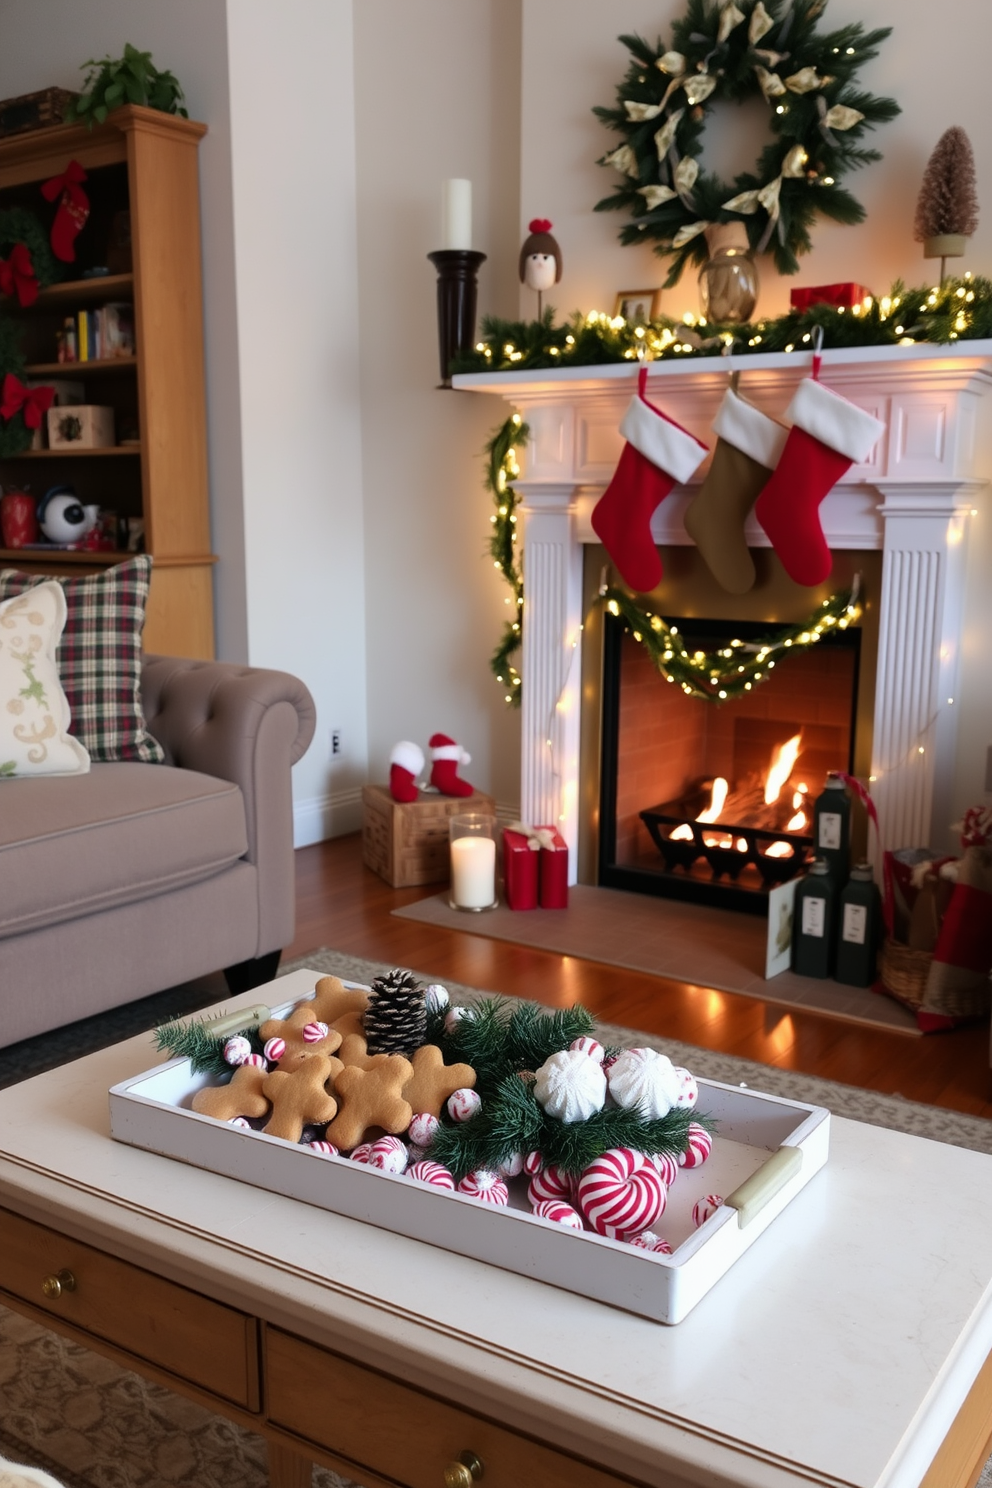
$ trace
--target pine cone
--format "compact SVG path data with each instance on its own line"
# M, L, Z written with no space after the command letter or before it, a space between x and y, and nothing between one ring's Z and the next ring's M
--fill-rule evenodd
M396 969L373 979L369 1000L364 1016L364 1026L369 1055L384 1053L408 1055L423 1044L426 1036L426 1011L424 990L412 973Z

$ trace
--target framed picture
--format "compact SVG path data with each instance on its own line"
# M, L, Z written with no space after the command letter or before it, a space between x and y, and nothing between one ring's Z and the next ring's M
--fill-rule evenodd
M656 289L621 291L617 294L614 315L621 316L627 321L634 324L646 323L660 315L660 310L662 290Z

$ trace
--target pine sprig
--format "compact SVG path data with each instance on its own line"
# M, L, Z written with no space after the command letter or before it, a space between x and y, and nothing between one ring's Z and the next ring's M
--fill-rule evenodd
M579 1006L564 1010L546 1011L531 1003L512 1004L495 996L469 1006L469 1015L458 1022L451 1033L444 1031L434 1041L441 1047L446 1063L466 1062L477 1072L476 1088L485 1102L507 1078L517 1076L520 1071L535 1071L553 1053L566 1048L578 1037L589 1035L595 1023L587 1010Z
M208 1073L218 1076L230 1076L233 1067L224 1060L223 1049L228 1040L236 1035L229 1032L220 1037L209 1032L209 1025L201 1021L171 1020L155 1030L156 1049L174 1058L178 1057L189 1059L193 1073ZM248 1038L253 1052L261 1054L263 1047L255 1024L240 1030L240 1036Z

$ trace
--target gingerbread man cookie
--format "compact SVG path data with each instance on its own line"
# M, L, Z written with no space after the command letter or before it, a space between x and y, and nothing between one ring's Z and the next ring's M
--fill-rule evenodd
M425 1044L411 1055L413 1072L401 1094L416 1114L427 1113L437 1118L445 1101L458 1089L473 1088L476 1082L476 1073L470 1065L459 1063L448 1066L444 1064L442 1052L436 1045Z
M336 1054L345 1067L356 1066L364 1070L373 1069L389 1056L385 1054L368 1055L367 1042L363 1032L352 1032L345 1035Z
M229 1121L238 1116L251 1118L265 1115L271 1106L262 1089L267 1072L259 1066L243 1065L236 1069L231 1080L222 1085L205 1087L194 1094L192 1102L193 1111L223 1121Z
M312 1011L313 1018L336 1027L345 1015L357 1015L359 1031L361 1027L361 1017L368 1003L368 994L360 989L347 989L338 977L328 976L320 979L316 985L313 999L306 1004ZM342 1027L340 1031L345 1034L356 1030Z
M346 1067L336 1079L335 1092L340 1102L340 1110L327 1129L326 1138L343 1150L350 1151L362 1141L366 1131L374 1127L393 1135L406 1131L413 1114L410 1103L403 1098L402 1091L414 1071L411 1063L401 1055L385 1055L382 1063L367 1071L355 1066Z
M326 1088L326 1083L336 1072L333 1066L340 1066L338 1061L327 1055L312 1052L304 1055L293 1071L278 1069L264 1078L263 1092L272 1103L272 1113L264 1128L265 1133L298 1144L305 1125L321 1125L332 1120L338 1109L338 1103Z
M332 1056L341 1044L342 1034L315 1017L313 1003L308 1001L297 1006L287 1019L270 1018L260 1026L259 1035L265 1044L267 1056L282 1070L291 1071L299 1065L303 1056L312 1051ZM281 1042L282 1052L274 1052L279 1045L269 1043L276 1040Z

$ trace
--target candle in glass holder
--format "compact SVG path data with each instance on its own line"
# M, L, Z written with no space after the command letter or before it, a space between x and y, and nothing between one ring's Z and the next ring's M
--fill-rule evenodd
M451 907L476 911L491 908L496 901L496 861L495 818L476 813L450 817L451 890L450 899Z

